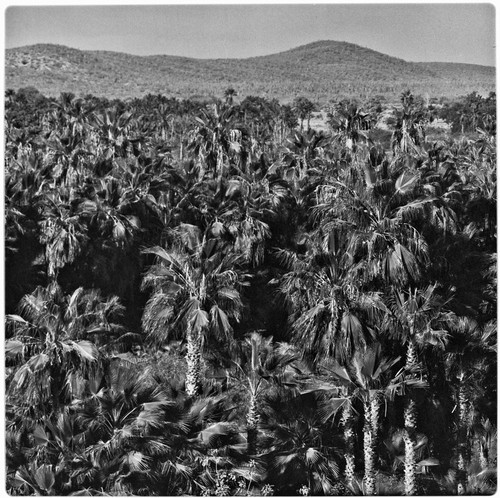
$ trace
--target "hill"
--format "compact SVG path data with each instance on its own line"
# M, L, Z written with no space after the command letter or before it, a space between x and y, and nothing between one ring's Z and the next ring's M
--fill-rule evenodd
M477 65L444 63L412 63L346 42L320 41L272 55L242 59L199 59L165 55L141 56L105 51L83 51L59 45L41 44L6 50L5 87L15 89L32 85L48 96L57 96L63 91L82 95L90 93L111 98L139 97L149 93L185 98L197 95L212 95L221 96L226 88L234 87L240 96L255 95L277 98L283 102L290 101L297 96L303 95L320 102L351 96L364 97L379 95L392 99L408 88L414 93L452 97L476 91L484 95L495 90L495 68Z

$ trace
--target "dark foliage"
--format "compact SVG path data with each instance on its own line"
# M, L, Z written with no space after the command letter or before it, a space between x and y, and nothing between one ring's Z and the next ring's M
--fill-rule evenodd
M224 99L197 97L183 100L158 94L125 101L66 93L49 100L32 87L6 93L5 163L6 449L7 489L11 495L227 495L492 494L496 485L496 189L495 94L483 99L477 93L443 105L404 92L398 105L390 106L379 97L368 102L341 100L332 102L322 131L312 128L314 103L303 95L290 106L263 97L245 96L226 84ZM436 131L436 118L446 119L454 128ZM313 46L318 53L333 48Z

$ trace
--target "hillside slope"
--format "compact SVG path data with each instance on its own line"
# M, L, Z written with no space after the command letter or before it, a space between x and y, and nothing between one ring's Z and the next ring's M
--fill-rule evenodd
M495 68L475 65L442 63L410 63L348 42L320 41L272 55L243 59L198 59L166 55L140 56L104 51L83 51L58 45L42 44L6 50L6 89L34 86L47 95L57 96L61 92L72 92L78 95L91 93L99 96L125 98L159 93L181 98L197 95L222 95L226 88L234 87L242 98L247 95L260 95L288 102L300 94L320 102L347 96L359 96L381 95L392 99L406 89L411 89L414 93L435 96L455 96L477 91L484 94L495 90Z

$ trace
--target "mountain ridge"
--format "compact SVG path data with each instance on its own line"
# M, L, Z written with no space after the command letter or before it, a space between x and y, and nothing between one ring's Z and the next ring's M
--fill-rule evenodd
M495 90L495 67L471 64L438 62L409 62L352 43L322 40L272 54L241 59L235 58L203 59L172 55L134 55L123 52L82 50L57 44L35 44L6 50L5 70L6 88L17 89L24 86L34 86L47 95L56 96L63 91L79 94L91 93L98 96L113 98L139 97L148 93L157 93L180 98L196 95L206 96L213 95L221 96L227 87L234 87L241 96L259 95L284 101L303 95L317 101L324 101L341 97L379 95L392 98L407 89L437 97L462 95L475 91L485 94Z

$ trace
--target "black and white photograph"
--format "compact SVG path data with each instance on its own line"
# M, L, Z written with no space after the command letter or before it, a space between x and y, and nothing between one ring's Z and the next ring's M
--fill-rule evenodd
M11 4L4 7L4 296L4 431L2 491L11 496L416 496L495 495L497 487L497 277L496 11L493 3L189 3Z

